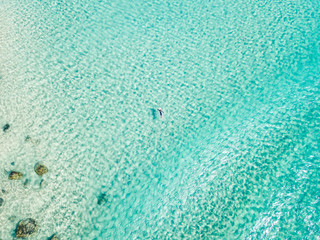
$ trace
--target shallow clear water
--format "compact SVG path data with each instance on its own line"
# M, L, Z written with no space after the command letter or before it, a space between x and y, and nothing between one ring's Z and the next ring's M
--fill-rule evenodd
M44 239L56 233L63 239L320 239L320 168L319 139L320 129L319 30L320 4L316 1L167 1L40 1L5 1L0 1L0 126L10 123L10 130L0 134L1 189L7 190L0 195L6 202L0 209L0 239L12 239L18 220L31 217L39 221L39 233L32 239ZM49 173L43 176L44 185L40 187L40 180L32 168L39 160L49 167ZM9 181L6 171L22 171L25 175L21 181ZM165 111L161 120L156 109L160 107ZM33 140L24 142L27 135ZM26 178L31 183L24 187Z

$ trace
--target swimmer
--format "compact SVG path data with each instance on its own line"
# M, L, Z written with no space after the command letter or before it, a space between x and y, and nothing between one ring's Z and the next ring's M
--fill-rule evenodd
M159 111L161 119L163 116L163 110L160 108L156 109Z

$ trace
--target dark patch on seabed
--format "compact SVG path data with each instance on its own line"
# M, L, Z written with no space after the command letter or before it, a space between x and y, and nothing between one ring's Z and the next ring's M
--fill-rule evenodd
M152 118L155 120L157 117L157 111L155 109L151 108L150 110L152 115Z
M5 132L9 130L10 126L8 123L3 126L3 131Z

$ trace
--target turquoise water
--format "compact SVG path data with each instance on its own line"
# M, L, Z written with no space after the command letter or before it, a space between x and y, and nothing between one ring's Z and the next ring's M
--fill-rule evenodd
M320 239L320 138L320 43L320 3L316 1L237 1L233 0L217 1L143 1L139 0L125 1L69 1L1 0L0 5L0 126L10 123L10 130L0 135L1 184L6 193L0 193L6 204L0 208L0 239L12 239L17 222L30 216L39 222L39 233L31 239L44 239L56 233L63 239ZM43 188L39 186L41 180L32 170L37 161L42 161L50 170L45 176ZM10 170L22 171L26 176L20 181L8 181L6 171ZM164 111L164 117L160 119L157 110L160 106ZM26 178L31 182L26 188L23 184ZM28 134L34 141L24 142Z

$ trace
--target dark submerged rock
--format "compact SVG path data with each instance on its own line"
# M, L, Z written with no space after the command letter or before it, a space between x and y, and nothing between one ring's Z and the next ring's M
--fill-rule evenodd
M0 208L4 203L4 201L1 197L0 200Z
M31 236L37 233L38 229L38 226L35 220L31 218L30 218L20 221L16 230L16 236L19 238L26 238Z
M31 138L28 134L25 138L25 142L30 142L31 140Z
M98 199L97 204L100 205L101 205L107 201L107 194L105 193L101 193L98 197Z
M48 172L48 168L44 165L38 162L35 166L34 169L36 173L40 176L41 176L46 173Z
M28 187L29 183L30 185L30 180L28 179L26 179L23 185L24 185L25 188Z
M12 171L9 173L9 180L18 180L22 178L23 176L24 175L20 172Z
M51 240L60 240L60 238L55 234L53 235L48 239Z
M40 182L39 186L41 187L39 188L43 188L47 186L47 182L42 179Z
M10 125L8 123L3 126L3 131L6 132L10 127Z

